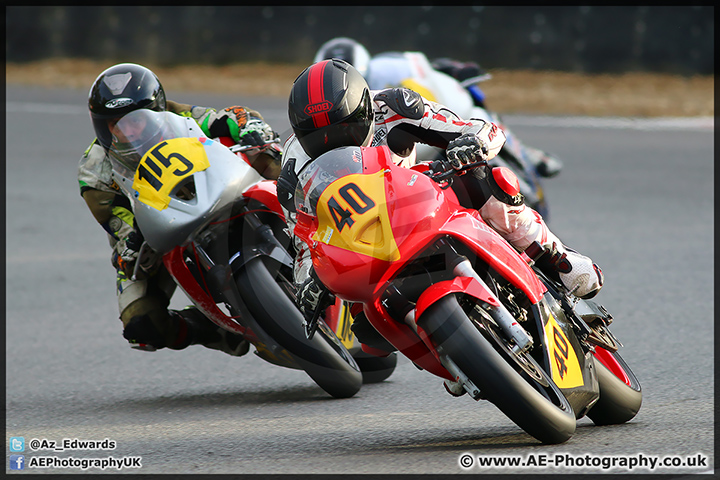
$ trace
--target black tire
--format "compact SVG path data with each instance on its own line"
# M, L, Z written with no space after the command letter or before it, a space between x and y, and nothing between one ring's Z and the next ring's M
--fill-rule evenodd
M247 262L238 273L236 280L242 298L250 312L263 329L268 334L282 347L287 350L303 370L326 392L336 398L349 398L356 394L362 386L362 375L358 366L348 351L328 329L318 329L312 339L307 339L303 325L303 318L294 302L276 282L260 256Z
M609 355L617 362L612 368L620 368L627 378L627 383L606 366L598 357L594 357L600 390L600 396L598 400L586 415L597 425L607 425L624 423L635 417L642 405L642 391L639 381L627 364L617 352L610 352L596 346L596 351L601 349L605 355Z
M566 441L575 433L576 419L572 407L556 385L528 354L524 361L533 365L535 375L539 376L539 380L527 375L514 361L512 365L496 349L495 340L477 328L460 306L455 295L448 295L427 309L418 322L444 355L448 356L479 389L484 397L494 404L519 427L538 440L546 444L558 444Z
M378 357L361 351L353 355L362 373L363 383L366 384L378 383L387 379L395 370L397 363L397 353L393 352L389 355L385 357Z

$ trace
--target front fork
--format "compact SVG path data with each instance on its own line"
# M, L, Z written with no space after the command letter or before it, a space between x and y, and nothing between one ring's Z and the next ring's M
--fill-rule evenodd
M504 306L498 301L499 306L488 305L486 309L506 335L513 342L512 351L516 354L520 354L529 350L533 345L533 339L528 333L516 320ZM491 296L492 293L486 284L474 269L468 259L460 256L461 260L453 269L453 273L458 276L474 278Z

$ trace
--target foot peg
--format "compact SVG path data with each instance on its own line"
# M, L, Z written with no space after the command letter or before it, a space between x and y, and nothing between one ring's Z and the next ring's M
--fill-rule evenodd
M608 324L602 319L597 317L591 321L586 321L590 328L590 333L588 334L587 341L592 344L613 352L617 351L622 345L607 327Z

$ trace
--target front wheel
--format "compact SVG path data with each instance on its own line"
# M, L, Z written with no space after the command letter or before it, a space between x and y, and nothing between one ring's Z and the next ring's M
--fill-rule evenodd
M244 303L262 329L274 339L278 344L289 352L295 361L322 389L335 398L349 398L359 391L362 385L362 375L355 361L329 328L318 328L312 339L307 339L303 325L303 318L294 302L274 279L261 257L257 257L247 262L237 275L237 284Z
M640 408L642 401L642 391L639 381L627 364L617 352L611 352L596 345L594 356L600 391L600 396L598 400L586 415L597 425L607 425L624 423L634 418Z
M576 426L575 415L571 406L560 390L529 355L524 355L521 360L509 361L508 357L498 352L498 348L505 348L487 330L477 328L460 306L454 294L443 298L426 310L418 321L418 326L423 328L441 353L449 358L480 390L482 396L494 404L518 426L544 444L557 444L567 441L574 433ZM511 350L507 355L515 355Z

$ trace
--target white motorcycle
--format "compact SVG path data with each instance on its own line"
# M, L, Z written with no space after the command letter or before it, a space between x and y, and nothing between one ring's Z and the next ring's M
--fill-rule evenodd
M549 209L540 177L534 163L528 156L542 154L539 150L523 145L498 115L475 104L472 93L468 88L487 77L477 77L461 83L454 78L433 68L424 54L420 52L389 52L372 57L369 64L367 76L368 85L372 91L392 87L404 87L415 91L424 97L447 107L461 119L480 119L497 124L502 128L506 136L506 143L500 153L489 162L493 166L504 166L511 169L518 178L521 192L524 196L526 204L540 213L547 221L549 217ZM423 144L416 144L416 154L419 161L444 159L445 154L444 150Z

